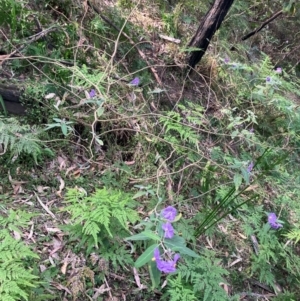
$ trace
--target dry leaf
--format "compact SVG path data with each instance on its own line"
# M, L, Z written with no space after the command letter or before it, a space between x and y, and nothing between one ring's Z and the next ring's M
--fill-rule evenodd
M54 93L50 93L46 95L45 98L46 99L51 99L55 97L57 95Z
M47 270L46 266L44 265L39 265L39 266L41 273L42 273Z
M61 197L63 197L61 195L63 188L64 190L65 184L64 180L60 177L59 178L60 184L59 189L60 190L56 192L57 195Z
M19 232L15 231L13 231L14 237L16 240L20 240L21 238L21 234Z

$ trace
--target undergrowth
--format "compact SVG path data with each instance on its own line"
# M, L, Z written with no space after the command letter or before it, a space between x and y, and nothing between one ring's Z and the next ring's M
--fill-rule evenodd
M247 46L238 45L238 51L231 51L232 36L223 29L204 63L191 74L185 74L182 56L187 50L182 44L170 46L167 41L159 52L155 47L163 43L152 33L158 29L175 38L186 35L197 10L196 4L190 1L185 4L160 3L161 11L151 13L136 14L149 3L134 4L122 0L104 12L93 3L70 2L48 1L44 4L2 0L0 19L8 37L0 50L7 52L18 50L11 61L5 61L4 68L21 77L25 74L30 80L25 95L29 113L21 119L7 116L0 118L0 151L2 166L1 177L9 179L0 183L0 195L5 201L5 206L21 206L42 210L35 216L21 210L4 210L0 220L1 229L0 276L0 300L39 300L61 299L70 300L102 300L102 295L144 299L163 300L236 300L255 297L262 298L270 292L275 300L299 300L299 247L299 176L300 84L296 74L274 66L271 56L260 51L249 53ZM244 1L234 7L232 19L226 20L224 29L237 19L236 12L247 5ZM23 182L10 177L12 169L16 179L22 172L35 180ZM27 228L33 216L39 226L29 234ZM30 37L48 27L49 33L34 40ZM240 30L249 26L245 16L240 19ZM209 2L205 1L200 6L207 9ZM171 208L172 216L162 214ZM8 203L13 197L18 205ZM269 222L274 213L277 220ZM105 12L112 19L107 22ZM157 76L161 77L161 86L157 81ZM43 180L35 179L43 173ZM27 235L31 240L23 242Z

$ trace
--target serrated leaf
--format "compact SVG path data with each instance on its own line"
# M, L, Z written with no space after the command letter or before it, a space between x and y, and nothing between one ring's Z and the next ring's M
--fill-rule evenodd
M138 268L143 266L152 260L154 256L154 249L158 247L158 244L153 244L155 245L152 245L145 250L144 253L142 253L136 261L134 265L137 269Z
M250 182L250 171L249 173L246 169L242 169L242 174L245 181L248 186Z
M243 179L241 175L239 174L235 174L234 176L234 180L235 188L237 191L239 187L242 183L242 179Z

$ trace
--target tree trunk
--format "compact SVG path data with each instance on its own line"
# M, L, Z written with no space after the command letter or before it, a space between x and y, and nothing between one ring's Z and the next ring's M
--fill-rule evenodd
M0 98L0 115L3 114L3 110L5 113L5 110L10 113L12 114L21 115L25 114L26 109L21 103L21 102L20 98L23 92L25 86L21 85L20 86L3 83L0 82L0 96L2 97L3 103ZM4 110L3 106L4 104L5 108Z
M235 0L216 0L211 8L207 13L202 21L199 26L196 33L190 42L188 47L195 47L201 49L192 52L190 57L188 63L190 67L194 68L201 59L209 45L210 41L215 33L219 28L234 1Z

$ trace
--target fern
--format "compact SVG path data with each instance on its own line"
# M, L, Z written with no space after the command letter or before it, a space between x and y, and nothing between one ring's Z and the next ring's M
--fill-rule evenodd
M11 231L15 231L19 233L21 233L21 232L18 227L23 227L27 226L30 220L36 214L29 213L22 210L14 210L10 209L1 216L0 217L0 225L5 228Z
M192 289L184 286L181 278L181 274L179 273L175 279L169 279L168 284L168 291L167 295L169 296L168 300L173 301L183 301L181 300L188 301L194 301L198 300L194 293Z
M30 270L25 267L24 262L25 259L39 258L35 253L30 250L28 246L24 245L21 241L18 241L12 238L9 233L5 228L0 231L0 300L2 301L7 300L11 301L22 300L28 300L29 293L33 288L37 286L37 277L32 274Z
M127 230L128 230L128 222L134 223L139 219L137 212L129 207L132 202L131 196L123 192L104 189L97 189L93 195L89 196L85 196L82 192L77 189L69 189L66 195L66 202L71 204L64 209L70 213L73 226L77 229L81 229L82 236L81 239L88 240L86 236L93 237L95 246L98 247L99 233L102 233L102 237L118 235L120 234L121 228Z
M300 240L300 229L294 229L292 230L288 233L284 235L290 240L293 240L295 243L296 245Z
M220 260L213 257L215 256L214 252L208 251L206 250L200 258L194 259L186 258L186 266L180 265L179 268L180 275L182 279L183 286L191 286L192 290L194 294L197 298L197 300L210 301L226 301L230 300L223 289L218 284L222 282L225 283L224 276L230 274L224 269L220 265Z
M38 137L38 133L37 128L31 127L28 125L19 124L21 123L15 118L5 118L0 116L0 154L4 154L9 150L13 156L17 156L23 152L32 156L36 162L39 155L41 154L42 150L40 141Z

